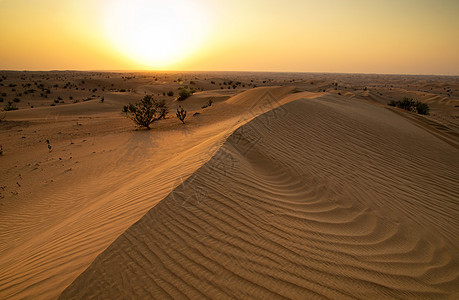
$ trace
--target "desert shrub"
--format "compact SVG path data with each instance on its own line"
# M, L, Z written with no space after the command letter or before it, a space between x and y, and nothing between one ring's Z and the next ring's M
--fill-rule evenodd
M20 102L20 99L19 98L15 98L12 100L16 103Z
M4 101L4 99L0 97L0 103L3 103Z
M179 97L177 99L178 101L182 101L189 97L194 93L186 88L183 89L181 89L181 91L179 93Z
M54 103L58 104L56 103L59 103L59 101L60 100L56 99L55 98Z
M1 144L0 147L0 155L3 155L3 148Z
M165 117L168 112L167 108L164 101L157 101L153 99L152 95L146 95L138 102L134 104L130 104L123 107L123 111L127 113L128 117L132 119L137 125L150 129L150 125L154 122L161 119Z
M104 103L104 97L101 97L100 102L103 103Z
M423 103L419 101L418 100L415 104L415 108L418 114L429 115L430 108L429 107L426 103Z
M174 96L174 92L173 91L169 91L167 94L167 96L171 96L169 97Z
M212 99L209 99L208 103L200 108L204 108L203 109L211 106L213 102Z
M8 101L7 105L4 107L4 111L9 111L18 110L18 108L12 103L14 102Z
M187 112L182 108L184 107L179 106L177 109L176 115L179 120L184 124L185 124L184 120L185 120Z
M391 100L388 105L391 106L400 108L408 111L412 111L418 113L418 114L429 115L429 110L430 110L429 106L425 103L418 101L414 101L414 99L410 98L404 97L402 101L397 101Z
M157 102L157 107L158 113L159 115L158 120L163 119L165 119L167 114L168 114L168 109L166 105L165 100L161 100Z

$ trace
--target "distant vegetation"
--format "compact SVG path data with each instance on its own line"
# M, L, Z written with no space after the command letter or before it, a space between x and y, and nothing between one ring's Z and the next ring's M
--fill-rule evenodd
M207 104L202 106L201 108L203 109L211 106L213 102L212 99L209 99L208 103Z
M17 110L19 109L12 103L14 102L8 101L8 104L4 107L4 111L8 111Z
M146 95L138 102L134 104L130 104L123 107L123 112L127 113L127 116L133 120L137 125L150 129L150 126L152 123L161 119L165 119L168 112L165 101L157 101L153 99L152 95Z
M397 107L405 110L415 112L419 114L428 115L430 110L429 106L425 103L418 101L414 101L414 99L410 98L404 97L402 101L393 101L395 100L390 101L389 106Z
M182 101L191 96L194 92L193 90L189 90L188 88L182 88L179 93L179 97L177 99L178 101Z

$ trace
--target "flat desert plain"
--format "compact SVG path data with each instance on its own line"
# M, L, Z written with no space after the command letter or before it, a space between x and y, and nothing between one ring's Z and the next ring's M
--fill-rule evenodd
M459 299L459 77L304 73L170 72L2 72L0 76L0 106L19 109L0 112L0 299L203 299L322 299ZM150 130L138 128L122 111L124 106L138 101L146 94L165 101L170 110L166 119L153 123ZM387 105L392 101L401 101L405 96L429 105L431 115L422 115ZM175 110L180 105L188 112L184 125L175 117ZM176 99L183 87L196 92L182 102Z

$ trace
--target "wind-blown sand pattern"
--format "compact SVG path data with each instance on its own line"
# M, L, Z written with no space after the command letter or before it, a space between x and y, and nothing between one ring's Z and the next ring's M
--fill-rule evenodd
M76 136L60 143L52 139L53 151L48 153L44 145L39 151L18 150L9 167L12 173L9 177L16 181L14 173L19 171L23 177L32 176L34 181L23 183L20 187L30 185L35 188L14 196L11 205L3 206L0 215L0 298L54 298L79 275L107 246L211 157L234 129L255 116L275 107L280 99L294 91L292 87L267 87L244 92L217 107L212 107L201 117L200 122L210 126L203 126L196 121L190 120L186 127L175 127L176 120L170 119L150 132L137 132L119 129L125 126L132 128L126 119L119 117L120 105L127 102L118 95L109 95L103 105L96 102L88 102L66 105L54 108L37 108L30 110L16 111L9 115L11 120L28 120L36 118L38 125L27 127L18 133L29 137L28 142L34 144L44 143L44 137L58 135L52 130ZM204 93L188 99L187 108L200 107L203 100L217 93ZM41 120L46 111L55 121ZM75 130L75 120L85 125L76 127L84 133ZM32 154L38 156L39 163L35 165ZM29 162L24 166L17 167L18 161ZM32 133L37 127L42 136ZM267 91L272 98L263 98ZM78 119L82 115L91 120ZM44 186L40 180L46 180Z
M61 295L61 299L194 298L230 298L251 299L292 298L296 299L329 298L341 299L444 298L457 299L459 295L459 178L459 159L457 143L437 138L446 135L440 131L428 131L418 123L382 106L359 100L327 94L313 98L296 100L263 114L235 130L210 160L202 166L113 242ZM227 104L244 102L244 94L227 100ZM298 99L305 95L292 94Z

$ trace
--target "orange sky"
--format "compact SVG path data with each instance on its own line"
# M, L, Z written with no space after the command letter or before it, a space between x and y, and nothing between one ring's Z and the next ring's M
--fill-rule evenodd
M175 70L334 72L424 74L442 74L459 75L459 0L384 0L285 0L281 1L267 0L168 0L0 0L0 69L48 70L53 69L104 70L152 69Z

